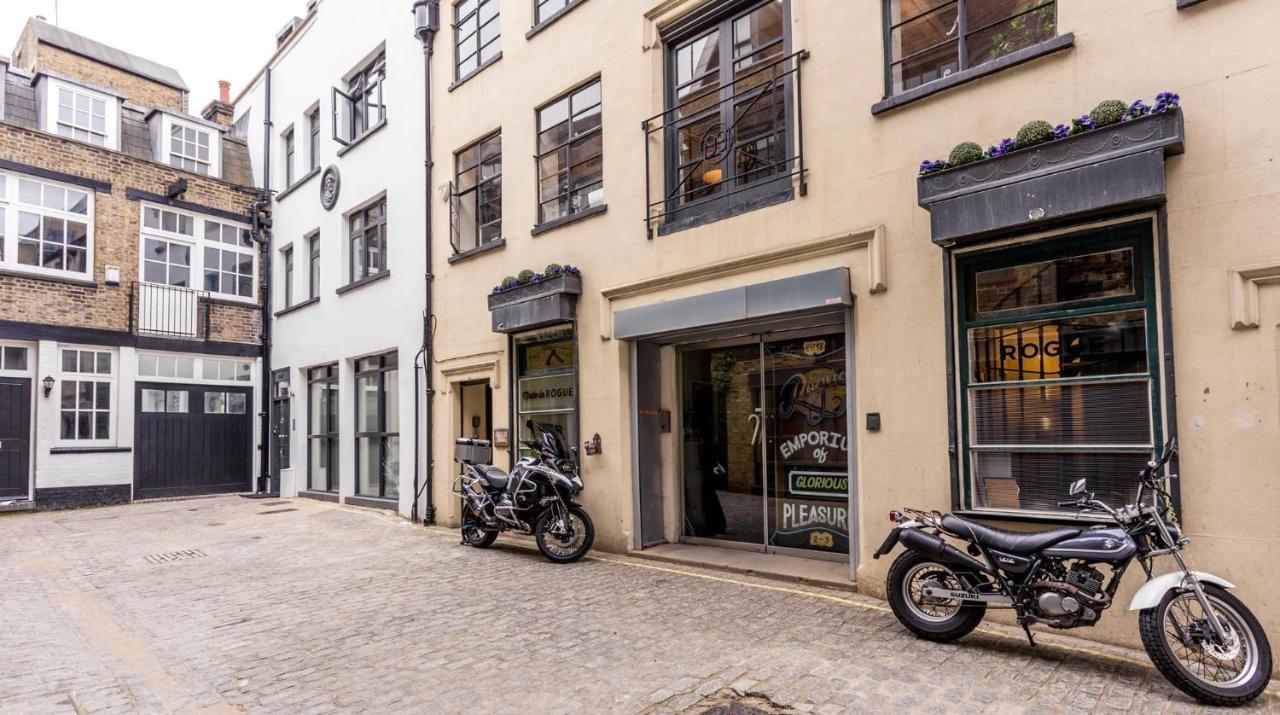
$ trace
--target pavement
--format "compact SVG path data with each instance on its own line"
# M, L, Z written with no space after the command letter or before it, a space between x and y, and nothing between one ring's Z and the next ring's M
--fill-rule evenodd
M304 499L250 500L232 496L74 511L0 515L0 713L225 712L642 713L655 712L1192 712L1198 707L1146 665L1143 654L1058 636L1032 650L1018 634L999 626L985 627L956 644L939 645L917 640L898 625L883 602L838 590L602 553L576 564L557 567L505 537L487 552L460 546L455 531L417 527L389 514ZM1275 684L1251 709L1280 713Z

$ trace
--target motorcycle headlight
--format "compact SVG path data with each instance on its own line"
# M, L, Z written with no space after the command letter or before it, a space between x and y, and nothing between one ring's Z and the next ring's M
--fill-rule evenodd
M1163 525L1168 531L1174 542L1176 543L1183 538L1181 530L1178 524L1167 521L1163 521Z

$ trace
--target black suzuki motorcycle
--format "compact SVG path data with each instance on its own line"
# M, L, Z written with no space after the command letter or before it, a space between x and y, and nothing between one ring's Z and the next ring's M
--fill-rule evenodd
M583 557L592 546L595 534L593 523L584 508L572 499L584 489L576 461L556 425L529 423L525 425L539 440L522 440L519 444L533 451L534 455L521 458L510 474L490 464L492 452L490 441L464 438L455 441L455 460L464 464L466 470L455 479L454 491L463 501L461 532L463 543L478 548L491 547L501 530L533 534L541 554L554 563L570 563Z
M1072 483L1069 494L1077 498L1059 503L1060 507L1105 514L1117 525L1018 532L991 527L951 514L909 509L889 514L895 526L873 557L888 554L898 542L908 549L893 562L886 581L887 598L897 618L919 638L948 642L966 635L981 622L988 607L1012 608L1033 646L1030 625L1041 623L1060 630L1093 625L1111 604L1123 573L1136 556L1148 579L1132 599L1128 610L1139 612L1140 638L1153 664L1173 684L1201 702L1216 705L1241 705L1257 697L1267 686L1273 665L1268 639L1257 619L1240 600L1227 591L1235 586L1219 576L1192 570L1180 552L1191 542L1181 534L1168 492L1168 463L1177 446L1171 439L1160 456L1141 470L1135 502L1116 509L1096 499L1082 479ZM1166 554L1175 560L1179 570L1153 577L1152 560ZM968 543L964 552L947 542L944 535Z

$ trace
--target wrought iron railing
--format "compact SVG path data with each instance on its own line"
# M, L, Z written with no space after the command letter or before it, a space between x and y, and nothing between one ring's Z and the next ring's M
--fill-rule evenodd
M748 203L764 188L776 188L780 183L797 190L802 197L807 191L804 157L801 66L810 53L804 50L740 71L731 83L715 86L682 99L665 111L641 122L646 144L646 228L649 239L664 223L712 208L717 201L731 211L736 203ZM762 126L757 122L767 112L769 121ZM662 154L656 162L651 153L655 148ZM661 174L655 179L654 166L662 166Z
M186 339L207 339L210 333L210 296L208 292L173 286L140 282L133 282L130 289L130 331L137 335Z

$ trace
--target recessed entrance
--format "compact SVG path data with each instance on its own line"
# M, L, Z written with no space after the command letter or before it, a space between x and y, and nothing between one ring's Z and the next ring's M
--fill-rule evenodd
M842 325L810 331L756 335L752 339L684 346L678 356L682 428L681 473L683 485L682 539L691 542L708 542L768 552L789 552L845 560L849 553L849 446L846 336Z

